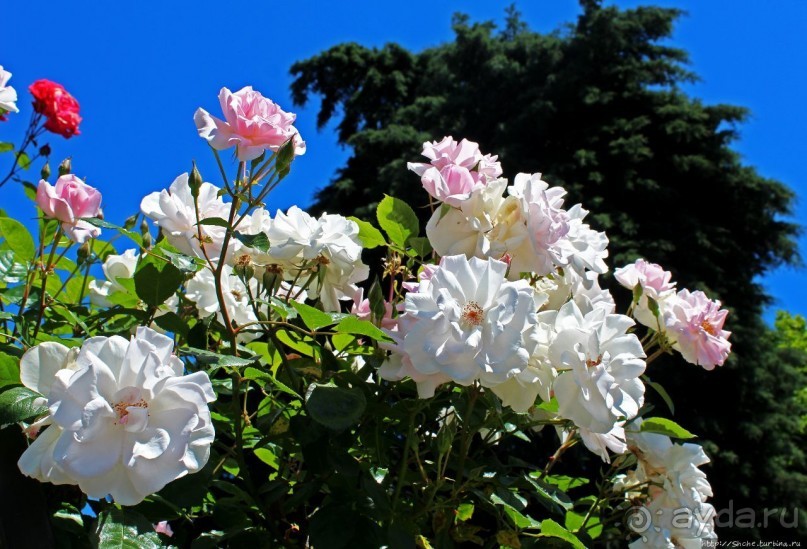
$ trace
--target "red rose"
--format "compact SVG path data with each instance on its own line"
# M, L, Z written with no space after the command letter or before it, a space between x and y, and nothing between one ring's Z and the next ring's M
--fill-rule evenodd
M45 129L68 138L79 133L78 126L82 119L79 115L79 105L75 98L66 91L63 86L45 79L40 79L29 86L29 91L34 97L33 109L46 117Z

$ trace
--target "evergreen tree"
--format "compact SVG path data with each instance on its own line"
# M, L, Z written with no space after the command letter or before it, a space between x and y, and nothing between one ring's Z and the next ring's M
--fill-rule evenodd
M682 91L680 85L696 79L686 66L687 53L668 45L679 10L651 7L623 10L587 0L576 23L551 34L531 32L511 9L504 30L498 31L493 23L473 23L465 16L454 17L455 41L415 54L395 44L370 49L354 43L341 44L292 67L294 101L301 106L313 95L320 96L319 126L337 117L339 142L350 147L352 154L331 184L319 191L313 208L373 219L375 206L385 193L427 205L418 177L406 169L406 161L418 161L422 142L450 135L479 142L483 153L498 154L509 178L520 172L544 171L544 179L569 191L568 205L579 202L592 211L591 224L610 235L613 267L644 257L671 270L681 287L703 289L732 309L729 322L735 354L727 364L713 373L673 360L655 364L649 373L676 398L675 418L701 435L714 462L709 475L716 492L715 507L780 508L806 507L807 499L803 438L798 423L804 412L792 397L793 388L806 385L796 355L779 347L760 315L768 299L758 277L777 265L798 263L795 225L783 220L790 214L795 194L781 183L761 176L753 167L743 165L732 144L747 110L731 105L708 105ZM747 539L752 530L740 528L727 535ZM776 536L797 536L796 530L786 528ZM768 538L774 530L754 531ZM807 519L801 516L802 535ZM429 208L421 209L424 222Z

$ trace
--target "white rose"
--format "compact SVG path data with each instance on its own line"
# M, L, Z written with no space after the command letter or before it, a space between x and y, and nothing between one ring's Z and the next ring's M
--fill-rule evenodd
M47 393L49 411L53 424L45 430L20 459L20 468L26 474L44 480L77 484L88 496L100 498L111 495L118 504L135 505L173 480L200 470L207 462L214 433L208 406L215 398L209 378L203 371L183 376L184 365L172 352L174 340L142 326L130 342L118 336L91 338L84 342L72 367L67 348L53 345L43 351L44 344L30 349L21 360L21 376L38 389Z

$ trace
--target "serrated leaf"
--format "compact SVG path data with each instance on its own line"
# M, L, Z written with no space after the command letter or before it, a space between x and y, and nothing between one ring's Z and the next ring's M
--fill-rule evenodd
M216 226L221 227L228 228L229 224L227 220L219 217L208 217L198 221L198 225Z
M296 310L305 325L314 332L320 328L334 324L339 320L331 314L327 313L303 303L297 302L292 300L289 304Z
M26 278L28 271L26 266L15 261L15 254L10 250L0 250L0 281L4 282L7 284L15 284L20 282Z
M390 240L401 248L405 248L409 238L418 236L419 232L419 222L417 216L410 206L401 200L390 196L386 196L379 204L376 211L378 223L387 234Z
M44 404L42 395L25 387L14 387L0 393L0 427L30 419L43 414L47 412L47 408Z
M540 527L542 537L551 537L561 539L567 542L576 549L586 549L582 542L573 534L552 519L546 519L541 522Z
M306 408L310 417L322 425L336 431L344 430L356 423L363 413L366 407L366 399L363 392L357 388L343 388L332 385L314 384L309 387L306 396Z
M34 241L27 229L19 222L13 219L6 217L0 217L0 236L4 241L3 247L13 251L18 261L32 261L36 252Z
M158 535L154 530L152 523L140 514L130 509L115 509L99 513L97 526L94 535L94 541L97 549L155 549L162 546Z
M544 478L545 483L546 482L554 485L564 492L582 486L589 484L590 480L584 477L574 477L563 475L549 475ZM540 472L530 473L535 479L543 473L539 471Z
M473 515L474 511L474 504L470 503L463 503L457 507L455 516L457 520L462 521L466 521L471 519Z
M269 251L270 247L270 243L266 234L262 233L259 233L255 235L246 235L236 231L235 233L235 237L246 246L265 253Z
M0 353L0 388L10 385L16 385L20 384L19 359L11 356L4 353Z
M379 341L391 341L390 337L386 335L383 331L369 321L359 319L353 316L348 316L343 319L336 325L335 329L338 333L359 335L363 335Z
M255 448L254 451L255 456L263 462L271 467L276 470L279 470L279 460L275 452L267 448Z
M96 227L114 230L132 240L141 247L143 243L141 234L131 231L102 219L85 217L80 219ZM114 247L110 252L114 254ZM105 245L108 243L102 243Z
M525 515L508 503L504 501L501 497L494 493L490 497L490 501L496 505L501 505L505 513L517 528L524 529L536 529L540 527L540 523L531 517Z
M201 363L207 365L214 365L220 367L232 367L237 368L252 365L255 361L255 357L247 358L237 357L229 355L224 355L210 351L191 347L179 349L182 354L194 356Z
M359 228L359 239L362 243L362 247L368 249L372 249L377 247L386 245L386 241L384 238L382 233L370 223L351 216L347 218L356 223Z
M21 151L17 153L17 164L24 170L28 170L31 164L31 160L27 153Z
M653 417L655 418L647 418L643 420L640 431L661 434L668 436L672 438L685 439L695 438L695 435L682 427L675 422L665 418Z
M275 378L271 373L263 371L253 367L247 367L242 376L247 379L259 381L267 381L279 390L300 400L301 396L297 392Z
M190 329L186 322L175 313L170 311L155 317L154 321L157 326L168 332L174 333L186 337Z
M133 276L136 295L148 305L156 307L164 303L176 292L184 281L184 276L180 270L170 263L162 263L161 268L155 263L148 262L142 264Z
M416 252L418 257L424 258L432 252L432 247L427 237L411 237L408 242L412 249Z

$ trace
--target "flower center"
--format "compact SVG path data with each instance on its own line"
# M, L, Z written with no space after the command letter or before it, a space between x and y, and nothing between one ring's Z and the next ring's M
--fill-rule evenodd
M703 320L700 325L701 328L710 335L715 336L717 335L717 331L713 325L708 321L707 320Z
M128 407L143 408L148 408L148 404L141 398L140 400L133 402L124 401L117 403L113 406L113 411L117 414L118 418L114 424L127 425L129 418L129 414Z
M602 362L602 356L598 356L595 360L587 359L586 360L586 365L589 369L590 368L600 365Z
M243 296L243 294L239 291L234 289L230 291L232 292L231 293L235 298L238 301L242 300Z
M467 326L477 326L481 325L484 319L484 312L481 306L476 301L469 301L463 308L461 316L461 323Z

